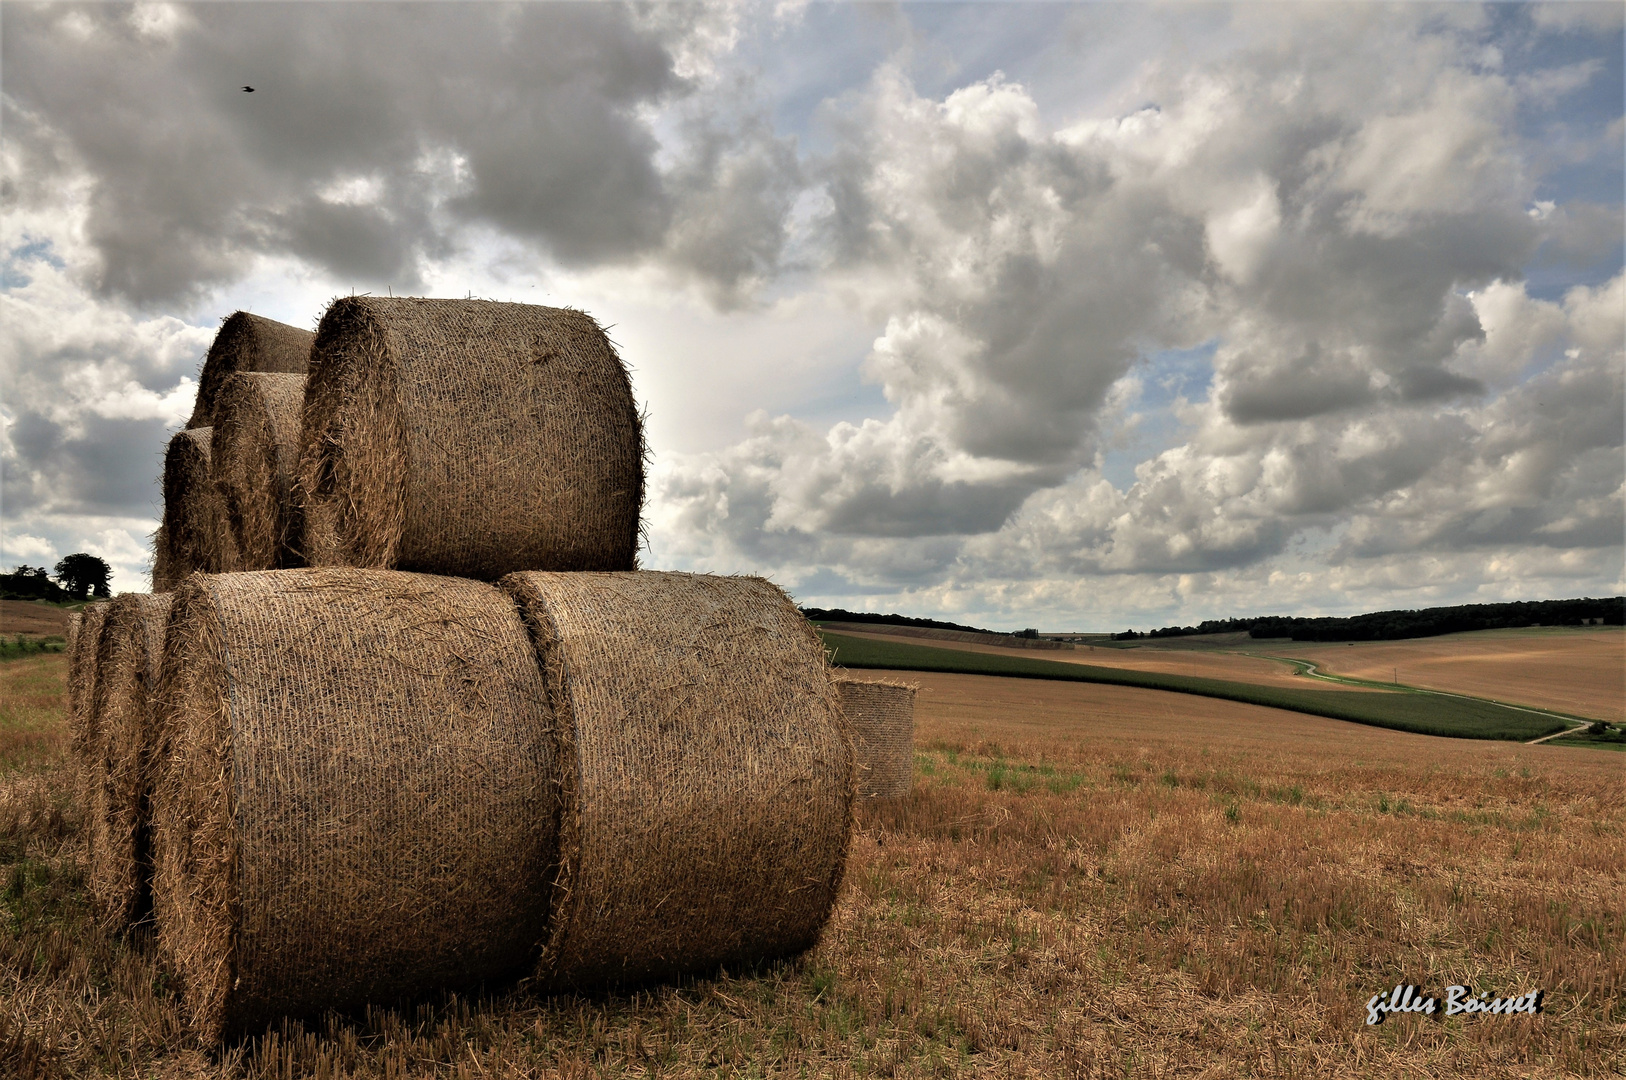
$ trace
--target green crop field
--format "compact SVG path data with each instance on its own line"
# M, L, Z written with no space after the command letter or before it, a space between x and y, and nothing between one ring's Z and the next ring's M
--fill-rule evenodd
M1422 734L1464 738L1525 741L1565 729L1564 720L1481 701L1421 692L1394 693L1286 688L1164 673L1091 666L1022 657L978 653L856 637L819 630L833 663L843 667L925 671L1088 682L1129 686L1219 698Z

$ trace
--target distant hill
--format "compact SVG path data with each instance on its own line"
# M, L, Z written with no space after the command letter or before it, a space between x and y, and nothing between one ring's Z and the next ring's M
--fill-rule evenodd
M801 608L803 613L810 621L828 621L850 623L867 623L917 627L978 633L996 633L985 629L951 622L903 616L896 614L857 613L841 609Z
M1195 626L1172 626L1141 633L1132 630L1112 635L1114 640L1176 637L1246 631L1252 638L1289 638L1299 641L1351 641L1407 639L1478 630L1537 626L1626 625L1626 595L1600 599L1589 598L1471 605L1377 612L1344 618L1275 616L1205 621Z

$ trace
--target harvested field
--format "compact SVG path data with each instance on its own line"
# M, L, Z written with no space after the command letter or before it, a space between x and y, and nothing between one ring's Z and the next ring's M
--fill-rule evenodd
M985 654L1030 658L1037 656L1057 662L1210 678L1259 685L1272 685L1303 689L1316 687L1314 680L1297 675L1289 665L1268 659L1217 652L1189 650L1167 650L1152 646L1125 648L1079 646L1073 649L1056 649L1040 652L1019 648L973 644L951 640L934 639L928 642L934 647ZM856 631L843 627L840 632L845 636L886 641L905 636Z
M1619 907L1626 814L1618 754L1420 737L1227 702L1114 686L907 672L919 685L917 779L910 799L890 810L864 806L843 892L822 944L804 961L629 994L543 999L521 990L289 1026L213 1061L188 1048L174 991L146 946L116 942L93 925L76 867L76 818L64 799L61 738L35 744L0 777L0 921L0 1051L30 1076L436 1077L993 1076L1029 1077L1460 1076L1523 1078L1619 1075L1626 1062L1626 930ZM1451 981L1497 992L1547 991L1539 1017L1391 1017L1380 1027L1365 1026L1364 1001L1404 979L1436 991ZM61 656L0 664L0 714L9 726L25 686L33 731L60 730Z
M1565 711L1617 723L1626 721L1626 629L1617 627L1577 628L1554 627L1517 630L1495 630L1393 642L1360 642L1347 645L1292 643L1268 648L1272 653L1315 661L1325 672L1379 681L1395 679L1404 684Z
M31 636L66 636L72 611L52 605L25 600L5 599L0 601L0 635L11 636L21 634Z

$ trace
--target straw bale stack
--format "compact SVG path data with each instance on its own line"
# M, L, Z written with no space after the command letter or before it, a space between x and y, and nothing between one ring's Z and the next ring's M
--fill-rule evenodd
M222 525L231 541L223 546L220 571L269 570L299 565L293 549L297 533L291 483L297 463L305 375L250 372L230 375L223 383L215 404L210 469L220 506Z
M558 990L634 983L799 953L815 943L838 893L852 823L853 751L822 649L808 622L781 591L762 579L663 573L526 573L507 576L502 583L519 602L536 644L559 731L561 766L560 858L548 941L537 970L541 986Z
M166 452L162 484L164 511L155 558L153 591L169 591L193 571L218 572L226 546L219 499L210 475L212 427L184 429L171 438Z
M176 590L161 675L158 752L168 764L154 794L154 904L162 946L181 976L184 1004L197 1035L208 1043L254 1030L277 1017L358 1006L508 976L532 963L546 911L556 837L552 724L541 674L524 625L508 596L486 583L385 571L315 569L193 576Z
M838 677L837 683L845 716L852 730L856 751L858 774L857 790L859 798L900 798L909 795L912 780L914 707L917 687L911 684L881 680L872 681Z
M187 424L188 428L212 427L220 392L231 375L240 372L256 372L302 374L306 372L314 333L239 310L224 321L206 356L200 376L194 411Z
M482 301L351 297L334 302L318 327L305 403L298 484L304 512L304 554L311 564L389 567L491 580L517 570L630 570L634 567L644 480L641 426L626 370L603 331L588 315L574 310Z
M123 594L108 604L97 656L95 743L89 748L97 781L88 792L86 829L88 859L87 884L110 929L122 929L145 913L149 899L150 867L149 821L152 771L153 705L172 593L155 594Z
M69 667L67 680L69 745L74 767L80 807L85 807L96 779L90 751L96 737L96 688L99 671L97 657L109 602L97 601L83 607L69 647Z

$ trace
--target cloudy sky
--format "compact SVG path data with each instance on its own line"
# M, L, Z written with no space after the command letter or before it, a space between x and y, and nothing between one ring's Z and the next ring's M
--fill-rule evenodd
M1111 629L1261 613L1322 613L1621 592L1625 587L1622 5L817 4L789 1L702 6L406 4L5 5L3 13L3 273L0 290L4 478L0 564L43 563L86 549L114 564L116 589L143 589L162 447L190 411L199 362L221 318L240 308L311 328L332 296L365 291L571 304L610 324L651 415L650 567L765 573L809 604L907 612L1006 628Z

